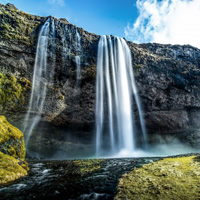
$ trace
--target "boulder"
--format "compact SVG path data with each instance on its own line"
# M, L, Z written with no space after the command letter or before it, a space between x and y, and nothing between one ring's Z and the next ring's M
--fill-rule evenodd
M0 185L3 184L13 181L23 176L27 175L28 166L25 160L25 148L24 137L21 131L17 128L13 126L8 122L4 116L0 116L0 161L1 159L0 166Z
M8 122L4 116L0 116L0 152L11 156L17 159L25 160L25 146L23 133L17 128L13 126Z
M20 166L20 161L11 156L5 154L1 152L0 153L0 161L1 159L0 166L0 185L5 184L9 182L13 181L19 178L27 175L27 165L25 163L21 165Z

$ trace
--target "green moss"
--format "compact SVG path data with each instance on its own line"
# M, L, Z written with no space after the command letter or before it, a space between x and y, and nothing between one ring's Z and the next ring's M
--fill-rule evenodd
M22 132L18 129L10 124L6 119L4 116L0 116L0 185L3 184L13 181L23 176L27 175L28 166L27 162L24 161L25 157L25 149L24 138Z
M59 97L60 100L64 100L65 96L64 98L64 95L61 94Z
M27 175L27 173L28 167L26 162L23 162L12 157L8 155L6 155L1 152L0 153L0 161L1 159L0 166L0 185L3 184L13 181L17 179L26 175Z
M9 34L5 34L4 36L6 40L7 39L11 40L12 39L10 35Z
M10 124L6 119L4 116L0 116L0 151L4 153L14 157L15 158L23 160L25 159L25 149L24 138L22 132L18 129Z
M76 165L79 169L81 174L84 175L85 175L92 172L97 170L101 168L101 164L103 160L99 159L89 159L87 160L78 160L74 161L75 167Z
M143 65L139 64L138 64L134 67L139 68L143 68Z
M3 24L2 23L1 28L6 31L11 31L11 29L9 25L7 24Z
M193 200L200 199L200 164L195 156L190 157L170 158L164 159L160 161L148 164L138 169L135 169L129 173L124 175L119 182L118 189L118 193L114 199L126 199L159 200L173 200L171 199L184 200L182 199Z
M31 82L24 78L22 78L18 79L10 74L4 74L0 72L0 104L4 109L8 109L11 110L23 105L25 101L25 97L30 89L31 87Z

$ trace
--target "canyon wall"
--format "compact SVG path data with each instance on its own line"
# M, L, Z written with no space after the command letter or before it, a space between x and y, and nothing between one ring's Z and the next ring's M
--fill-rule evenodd
M188 141L192 145L197 146L200 141L199 123L200 115L200 50L189 45L166 45L153 43L141 44L137 44L127 41L132 53L132 60L136 83L143 107L148 134L175 135L184 141ZM84 130L94 130L95 124L95 98L96 76L97 50L100 36L86 31L69 23L66 19L55 19L55 41L52 41L48 50L48 61L49 65L54 64L55 74L54 72L53 84L48 86L47 95L42 114L44 123L49 123L54 127L67 127L71 129L79 127ZM20 128L22 126L25 113L26 113L30 96L31 85L38 35L41 27L47 19L47 17L41 17L28 14L19 10L12 4L0 5L0 82L1 86L0 95L0 112L6 116L12 123ZM81 59L81 73L80 88L76 88L76 65L75 56L77 55L76 48L76 32L78 31L81 37L81 42L82 50L79 54ZM7 80L8 84L6 85L2 80ZM18 88L23 88L19 94ZM11 88L15 93L9 92ZM137 109L132 111L137 114ZM19 87L15 88L18 83Z

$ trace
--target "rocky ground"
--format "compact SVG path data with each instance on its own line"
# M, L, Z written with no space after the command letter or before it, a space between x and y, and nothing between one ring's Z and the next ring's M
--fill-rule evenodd
M129 159L104 159L100 160L96 159L88 160L79 160L57 161L29 161L30 169L28 176L6 186L0 188L0 197L2 200L13 199L34 199L38 200L43 199L49 199L47 200L55 199L64 200L69 199L90 200L88 199L105 200L109 200L113 199L117 191L117 187L118 181L122 174L129 172L133 167L140 167L144 164L154 161L158 160L158 158L133 158Z
M30 170L27 176L16 181L0 187L0 197L2 200L13 199L56 199L77 199L84 200L94 199L98 200L125 199L141 199L164 200L181 199L196 200L200 198L200 181L200 165L199 155L184 155L171 158L133 158L111 159L70 160L64 161L29 161Z

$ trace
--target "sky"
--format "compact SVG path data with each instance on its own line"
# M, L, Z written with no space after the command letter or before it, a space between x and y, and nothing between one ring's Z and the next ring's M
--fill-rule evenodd
M200 48L200 0L0 0L0 3L6 4L7 2L14 4L19 9L32 14L43 16L47 16L51 15L58 18L66 18L69 22L90 32L102 35L116 35L120 37L124 37L128 40L138 43L153 42L168 44L189 44L194 46Z
M177 44L189 44L194 46L200 48L200 0L159 0L161 1L153 0L138 0L136 5L139 12L139 15L134 23L130 23L126 26L125 31L125 37L130 40L138 43L145 42L154 42L168 44L166 43Z
M32 14L43 16L47 16L51 15L58 18L66 18L69 22L90 32L95 33L101 35L117 35L120 37L124 37L124 27L126 27L128 22L133 23L137 15L136 1L130 0L0 0L0 3L6 4L8 2L13 4L19 9Z

